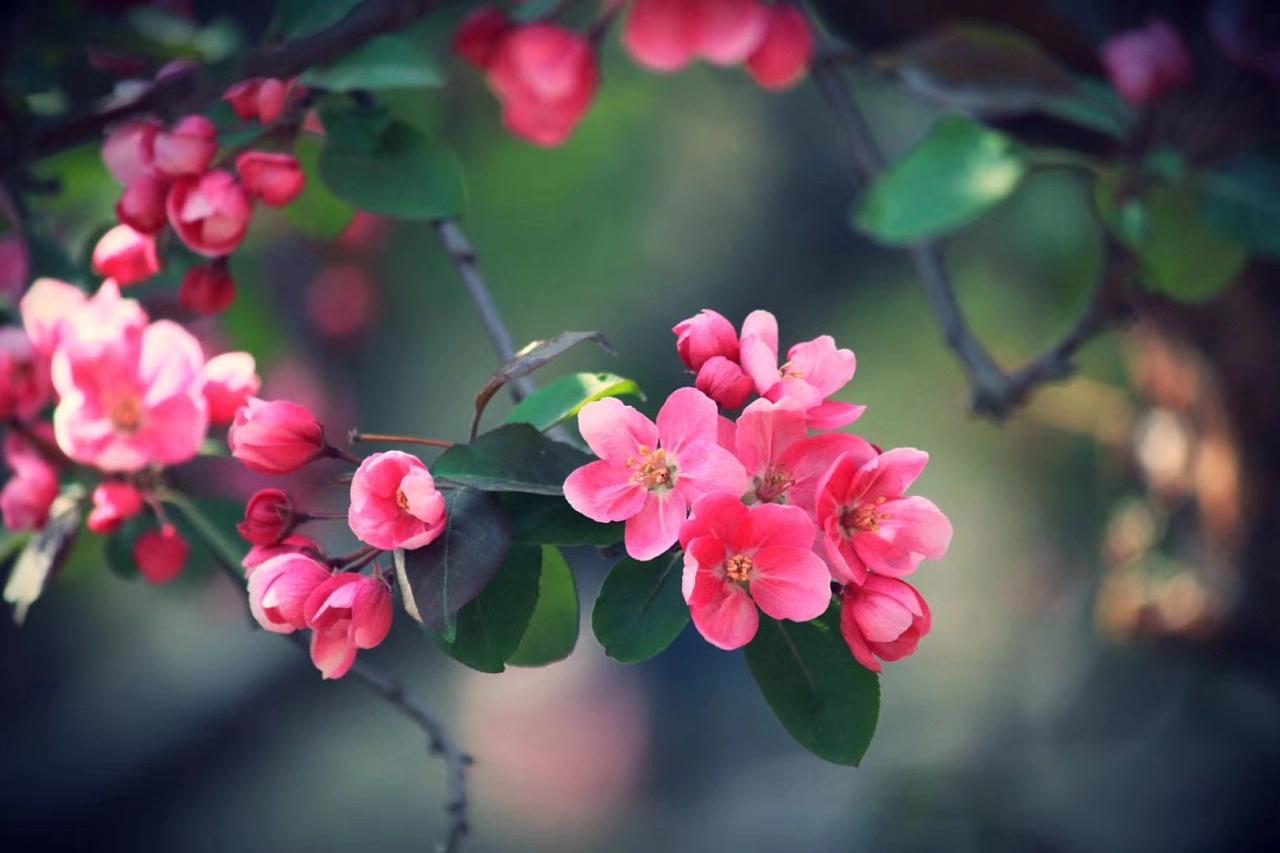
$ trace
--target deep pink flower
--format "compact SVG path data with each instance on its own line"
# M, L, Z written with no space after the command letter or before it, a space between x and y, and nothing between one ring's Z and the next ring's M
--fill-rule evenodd
M452 51L478 70L486 70L500 43L515 28L505 11L494 6L486 6L475 10L461 24L452 41Z
M148 531L138 538L134 546L134 559L141 574L147 582L158 585L168 583L176 579L184 570L190 549L189 544L172 525L165 525L158 531Z
M200 175L206 172L217 154L218 144L216 127L207 117L192 115L181 120L170 130L161 130L155 134L153 146L153 164L156 172L170 179Z
M209 264L192 267L184 276L179 291L179 303L186 310L196 314L209 315L220 313L228 309L234 302L236 295L236 285L223 259L219 259Z
M102 535L112 534L127 520L136 516L142 511L144 504L143 495L137 488L126 482L107 480L97 486L92 495L93 506L87 520L87 526L90 531Z
M1188 85L1193 79L1194 71L1191 57L1180 34L1163 18L1152 18L1145 26L1116 33L1105 42L1101 51L1101 59L1116 90L1131 104L1142 106L1154 103L1170 90Z
M61 329L65 323L87 300L86 294L76 286L51 278L40 278L34 282L20 301L20 310L24 328L33 346L42 356L51 357L59 342Z
M892 662L913 654L919 641L931 631L931 613L926 601L912 586L896 578L870 575L862 585L847 584L842 594L841 632L855 658L866 668L877 673L882 671L880 660Z
M299 196L305 187L306 177L297 158L290 154L249 151L239 155L236 160L236 168L245 190L251 198L258 198L265 204L278 207L287 205Z
M763 39L747 59L747 70L758 84L769 90L781 90L793 86L804 78L815 50L815 40L813 30L804 12L795 6L783 3L769 7Z
M199 176L179 179L171 187L167 200L167 212L169 223L182 241L194 252L210 257L219 257L229 254L237 248L246 235L252 213L251 203L243 188L229 172L216 170Z
M326 679L340 678L352 667L358 649L373 649L385 639L391 628L393 613L390 591L380 580L352 573L333 575L314 589L305 602L304 611L305 624L313 631L311 646L312 661Z
M227 101L238 118L242 121L252 121L258 118L258 93L264 78L252 78L235 84L228 88L222 98Z
M813 553L814 525L800 508L765 504L748 507L734 494L721 493L704 496L694 504L693 514L680 529L680 542L685 551L682 589L696 627L709 642L725 650L740 648L750 642L758 628L757 606L772 618L805 622L824 614L831 600L830 577L821 559Z
M210 423L217 425L231 424L234 420L236 413L252 397L259 391L261 383L253 356L246 352L237 351L222 354L209 360L202 369L203 393L209 408Z
M154 142L159 129L157 124L149 120L134 120L112 130L103 146L102 157L107 169L120 184L128 186L143 178L154 175Z
M690 506L703 495L723 491L738 497L746 490L747 478L739 461L717 443L718 417L715 403L695 388L682 388L674 392L662 406L655 423L633 408L613 398L592 402L579 412L579 428L589 447L600 459L575 470L564 483L565 499L580 513L599 522L625 521L625 544L628 555L638 560L652 560L676 542Z
M765 34L768 9L758 0L636 0L626 21L622 39L627 50L638 63L655 71L668 72L679 70L698 57L719 65L732 65L744 61L757 47Z
M539 146L554 147L564 143L588 110L599 84L599 74L595 50L586 38L570 30L551 24L533 24L518 29L501 40L488 65L488 83L502 103L504 123L512 133Z
M282 554L303 553L323 561L323 550L313 539L301 534L295 533L288 536L281 542L266 546L252 546L241 564L247 579L258 568L269 560Z
M863 584L870 572L896 577L912 574L924 559L938 559L947 552L953 529L947 517L928 499L903 495L925 468L929 454L912 448L892 449L867 461L852 453L841 456L818 483L815 501L815 516L822 533L826 558L833 577L841 583Z
M736 363L739 356L739 342L737 333L732 323L721 314L710 309L703 309L700 313L678 323L673 327L678 355L687 367L696 373L712 357L722 357Z
M363 460L353 478L350 491L351 501L348 516L350 528L360 540L381 550L414 549L430 544L443 533L446 525L446 503L426 466L417 457L397 451L372 454Z
M251 613L260 626L270 632L288 634L307 627L304 610L308 597L322 584L332 577L330 570L323 564L312 557L297 551L289 551L265 560L248 577L247 586Z
M256 93L256 102L258 118L263 125L273 124L283 114L290 91L290 84L276 78L266 78L261 80Z
M244 539L253 545L268 546L281 542L291 531L299 520L288 493L280 489L270 488L260 490L251 496L246 506L244 520L237 525L237 530Z
M25 330L14 327L0 328L0 421L12 419L29 420L39 414L50 401L52 389L47 358L36 350Z
M145 281L160 271L161 265L153 235L139 232L127 224L121 224L112 228L102 236L93 251L92 261L94 270L102 275L113 279L122 287Z
M755 390L754 384L737 362L723 356L714 356L703 363L696 376L695 387L711 398L723 409L730 410L741 408L751 397Z
M234 456L249 468L260 473L273 474L289 473L320 457L327 447L322 426L311 412L298 404L286 401L265 401L251 396L237 411L228 435L228 444Z
M166 221L165 204L169 186L167 181L159 178L142 177L127 186L115 209L118 220L138 232L146 234L154 234L162 229Z
M16 465L10 460L13 473L0 492L0 510L6 529L16 532L41 529L47 521L51 505L58 496L59 490L57 471L40 457L33 454Z

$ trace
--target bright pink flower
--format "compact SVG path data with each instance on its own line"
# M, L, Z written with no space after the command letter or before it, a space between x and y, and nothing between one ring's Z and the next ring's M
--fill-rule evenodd
M358 336L369 329L377 309L378 295L375 282L362 265L330 265L321 270L312 281L305 294L307 316L316 331L328 338L343 339Z
M513 134L540 146L551 147L564 143L588 110L599 84L599 72L594 48L586 38L570 30L551 24L533 24L518 29L501 40L488 67L489 85L502 103L504 123Z
M352 667L358 649L373 649L385 639L391 628L393 613L390 591L380 580L352 573L344 573L333 576L314 589L305 602L304 609L305 624L313 631L311 646L312 661L326 679L340 678Z
M282 554L303 553L323 561L323 550L315 541L304 535L295 533L290 535L280 542L272 545L251 547L241 564L247 578L269 560Z
M288 535L299 520L289 495L281 489L270 488L260 490L251 496L246 506L244 520L237 525L237 530L244 539L253 545L268 546L279 543Z
M805 13L794 5L780 4L769 8L763 39L747 59L747 70L758 84L769 90L782 90L797 84L806 74L815 50L815 40L813 30Z
M436 540L444 531L446 524L446 503L427 467L417 457L397 451L372 454L362 461L351 483L351 501L348 517L350 528L360 540L382 550L421 548Z
M93 506L87 520L87 526L90 531L102 535L114 533L125 521L136 516L142 511L144 504L143 495L137 488L126 482L107 480L99 484L95 489L92 496Z
M289 94L289 85L283 81L275 78L266 78L261 81L256 93L256 103L258 118L263 125L273 124L283 114Z
M143 177L127 186L115 209L118 220L136 231L146 234L153 234L162 229L166 221L165 204L169 183L161 178Z
M263 78L252 78L235 84L228 88L222 98L229 103L233 111L240 120L246 122L255 120L258 115L257 93Z
M229 254L236 249L245 237L252 214L251 203L243 188L230 173L216 169L199 177L182 178L173 184L167 199L167 211L169 222L179 237L191 250L208 257L219 257Z
M209 264L193 267L185 274L179 290L179 303L186 310L196 314L209 315L220 313L228 309L234 302L236 295L236 286L225 262L219 259Z
M800 508L765 504L748 507L734 494L721 493L704 496L693 505L693 514L680 529L680 542L685 551L682 590L696 628L710 643L728 651L749 644L758 629L757 606L772 618L805 622L824 614L831 600L830 577L821 559L812 550L815 527Z
M30 262L24 237L16 232L0 237L0 297L12 302L17 301L30 281Z
M236 160L236 168L245 189L251 198L258 198L265 204L278 207L287 205L299 196L305 187L306 177L297 158L290 154L249 151L239 155Z
M855 658L866 668L877 673L882 671L880 660L892 662L913 654L919 641L931 631L931 613L926 601L912 586L896 578L870 575L862 585L847 584L842 595L841 632Z
M250 612L261 627L270 632L288 634L307 627L304 610L308 597L322 584L332 577L331 571L323 564L312 557L297 551L289 551L273 557L261 563L247 578Z
M136 541L134 547L134 559L141 574L147 582L157 585L166 584L176 579L183 572L190 550L190 545L172 525L165 525L158 531L149 531L141 535Z
M739 356L739 343L737 333L732 323L718 312L704 308L699 314L677 323L673 330L676 337L677 351L681 359L690 370L697 372L709 359L720 356L736 363Z
M41 279L23 301L24 324L35 343L43 340L45 346L52 344L51 356L60 350L77 361L96 359L108 350L125 342L134 342L140 337L148 322L148 317L137 300L122 297L118 284L112 279L105 281L93 297L88 298L78 289L52 279ZM58 310L64 311L54 323L53 317Z
M154 122L147 120L131 121L112 130L103 146L102 157L107 169L118 182L127 186L154 174L154 144L159 128Z
M697 374L695 381L695 387L711 398L723 409L732 410L740 408L750 399L755 389L754 383L745 373L737 362L723 356L714 356L703 363Z
M502 39L516 29L505 11L497 7L487 6L475 10L463 21L455 35L452 44L452 51L480 71L487 68Z
M759 0L636 0L627 19L622 37L624 46L638 63L655 71L668 72L679 70L698 57L720 65L732 65L744 61L757 47L764 36L768 10Z
M154 169L169 179L198 176L207 171L218 152L217 127L208 119L198 114L181 119L171 130L157 132L154 139Z
M302 406L286 401L265 401L251 396L237 411L228 434L228 442L232 455L252 470L268 474L283 474L292 472L323 455L327 446L322 426L312 413Z
M1152 18L1145 26L1117 33L1104 42L1101 52L1101 59L1116 90L1129 102L1137 106L1149 105L1157 101L1168 91L1188 85L1193 80L1194 71L1191 57L1180 34L1164 18Z
M12 419L30 420L40 413L50 401L52 389L47 358L37 351L25 331L15 327L0 328L0 421Z
M45 357L51 357L59 342L61 329L68 318L86 303L86 294L76 286L51 278L40 278L35 281L20 301L20 310L24 328L35 349Z
M695 388L682 388L674 392L661 407L656 424L633 408L613 398L592 402L579 413L578 426L589 447L600 459L571 472L564 485L565 499L580 513L599 522L625 521L625 544L628 555L638 560L652 560L676 542L690 506L702 496L721 491L740 497L748 485L742 465L717 442L718 416L715 403Z
M890 450L865 462L856 453L842 455L818 483L815 501L815 516L822 533L825 554L833 577L841 583L863 584L870 572L896 577L912 574L923 560L941 558L948 549L953 529L946 516L930 501L921 497L907 497L903 494L925 469L929 454L908 447Z
M256 364L252 354L238 351L221 354L209 360L202 369L203 393L209 408L210 423L217 425L231 424L234 420L236 413L249 399L257 394L262 383L256 372Z
M24 459L22 464L15 466L13 474L0 491L0 510L6 529L15 532L37 530L43 527L48 518L50 507L59 494L58 471L37 455L33 455Z
M794 504L811 514L814 510L814 495L819 482L837 459L846 453L859 464L873 459L877 454L870 444L858 436L840 433L832 433L809 437L804 412L795 402L785 398L777 403L766 400L757 400L747 407L736 422L734 444L736 454L752 481L752 491L749 496L762 503Z
M92 259L94 270L104 276L114 279L122 287L144 281L160 271L161 263L157 253L154 236L140 232L126 224L120 224L107 231L95 246Z
M810 428L823 430L836 429L854 422L865 410L864 406L826 400L840 390L853 378L856 367L855 353L848 349L837 349L833 338L825 335L793 346L789 351L787 362L780 367L777 319L768 311L753 311L744 321L741 339L741 365L752 379L760 396L776 401L785 397L796 400L806 411Z

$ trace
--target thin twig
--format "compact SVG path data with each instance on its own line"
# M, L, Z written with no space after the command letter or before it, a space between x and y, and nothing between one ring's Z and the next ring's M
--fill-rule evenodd
M455 443L447 440L410 436L362 432L357 429L351 429L348 434L349 443L369 442L382 443L399 443L420 445L446 449L454 447Z

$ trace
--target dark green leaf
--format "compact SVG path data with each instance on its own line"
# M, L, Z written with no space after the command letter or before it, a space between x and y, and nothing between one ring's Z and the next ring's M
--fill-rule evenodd
M542 666L564 659L573 651L579 632L579 601L575 581L570 567L558 549L544 546L541 550L542 564L537 603L523 638L515 652L506 659L508 663L515 666L532 667Z
M510 492L499 495L511 518L512 542L566 546L587 546L602 547L623 541L624 527L622 523L601 524L583 516L566 503L562 497Z
M1280 257L1280 152L1266 152L1254 151L1235 159L1222 168L1205 176L1201 184L1203 210L1206 221L1224 237L1244 245L1255 252L1273 257Z
M23 622L30 607L40 596L65 559L75 541L81 521L80 496L70 491L56 498L50 509L49 519L43 528L29 539L18 555L3 591L3 601L12 605L14 622L19 624Z
M303 233L321 240L330 240L342 233L352 220L355 212L352 207L332 193L320 178L318 164L323 143L319 138L304 134L299 137L293 151L308 179L301 195L284 209L286 218Z
M443 453L432 466L433 475L449 481L488 491L559 495L563 493L563 481L573 470L591 461L591 457L565 444L551 440L527 424L513 424L500 427L481 436L470 443L457 445Z
M292 39L298 39L315 33L336 24L360 4L364 0L325 0L321 3L314 0L282 0L277 4L270 30Z
M1077 81L1075 92L1061 97L1046 99L1040 106L1040 111L1045 114L1116 138L1126 137L1134 119L1133 111L1111 86L1093 79L1082 79Z
M633 396L645 399L636 382L610 373L576 373L557 380L541 388L514 407L505 419L507 423L528 423L540 430L545 430L576 414L588 403L608 397Z
M973 220L1012 193L1028 167L1022 150L1008 137L967 118L952 116L940 119L926 139L874 181L854 213L856 228L888 244L911 244L955 230Z
M681 591L683 563L680 552L647 562L624 558L611 571L601 590L592 613L593 631L609 657L623 663L638 663L652 658L667 648L681 633L689 621L689 610Z
M475 414L471 431L472 438L477 434L481 417L485 408L494 395L507 383L531 373L580 343L591 341L612 354L613 350L600 332L565 331L549 339L531 342L497 370L477 395L475 401Z
M137 516L125 522L117 531L106 538L103 547L103 555L109 569L114 574L122 579L131 580L138 576L138 570L134 556L134 546L138 538L147 531L155 528L154 524L147 516Z
M542 554L539 548L531 546L511 547L496 575L480 594L458 612L456 634L451 641L440 639L439 644L449 655L465 665L482 672L498 673L503 671L507 661L520 645L538 601Z
M330 65L311 68L300 77L303 83L336 91L415 89L437 87L443 85L443 76L435 63L428 59L414 42L403 34L394 33L373 39Z
M425 547L409 551L396 551L394 556L402 599L406 610L412 617L448 640L453 639L456 626L455 617L459 610L481 593L493 578L506 557L510 542L510 527L505 511L495 495L465 487L447 492L448 519L445 531L437 540Z
M789 733L804 747L825 760L844 765L859 765L873 737L879 712L879 685L877 676L857 663L839 632L839 607L834 603L823 617L808 623L777 621L761 614L758 634L746 649L747 663L764 697Z
M536 21L551 15L560 4L560 0L527 0L521 2L514 11L515 20L526 23Z

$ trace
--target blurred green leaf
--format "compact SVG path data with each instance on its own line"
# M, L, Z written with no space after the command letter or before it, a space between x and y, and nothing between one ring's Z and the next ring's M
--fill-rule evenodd
M480 594L458 612L456 632L451 641L436 637L440 647L456 660L480 672L497 673L504 671L507 661L520 645L538 601L542 554L538 547L521 546L511 548L496 575Z
M320 178L317 169L324 141L314 136L303 134L298 139L293 150L307 178L305 188L300 196L284 209L286 218L303 233L321 240L331 240L343 232L356 213L352 207L332 193Z
M1237 157L1221 168L1204 175L1200 184L1203 213L1207 222L1221 235L1258 253L1273 257L1280 257L1280 152L1253 151Z
M915 148L874 181L853 214L856 228L888 244L909 244L950 232L973 220L1013 192L1028 167L1023 151L1008 137L967 118L952 116L939 120L927 137Z
M552 14L560 4L560 0L523 0L514 11L514 18L518 21L527 23L539 20Z
M683 564L681 552L676 552L645 563L626 557L613 568L602 587L592 613L592 630L609 657L622 663L637 663L650 659L665 650L683 631L690 618L681 590Z
M1122 138L1128 133L1134 118L1132 109L1109 84L1091 78L1077 79L1075 91L1071 94L1047 99L1040 103L1039 110L1045 114L1117 138Z
M628 396L644 397L637 383L633 380L608 373L577 373L557 380L539 389L512 409L505 419L507 423L528 423L540 430L544 431L566 419L574 416L588 403L608 397Z
M833 603L825 615L809 623L777 621L761 614L758 633L745 650L748 665L764 697L788 732L804 747L825 760L839 764L856 766L863 759L874 734L879 712L879 684L877 676L855 661L839 630L839 606Z
M373 39L330 65L312 68L304 72L300 78L303 83L336 91L415 89L439 87L443 85L444 77L437 65L410 39L402 34L394 33Z
M603 547L621 542L624 534L623 523L602 524L583 516L566 503L563 497L511 492L499 495L511 521L512 542L568 546L588 546Z
M137 516L127 521L115 532L104 539L103 556L109 570L118 577L128 580L138 578L138 570L133 551L135 543L141 535L156 526L146 516Z
M270 29L271 32L281 34L290 39L302 38L334 25L359 5L364 0L325 0L321 3L314 0L281 0L276 5Z
M443 453L430 468L434 475L445 480L487 491L561 495L564 479L575 469L591 461L591 457L565 444L551 440L527 424L509 424L484 434L468 444L456 445Z
M544 666L565 658L574 650L579 632L579 600L575 581L570 567L558 548L543 546L541 550L542 559L538 590L537 603L524 635L516 651L507 658L508 664L525 667Z

